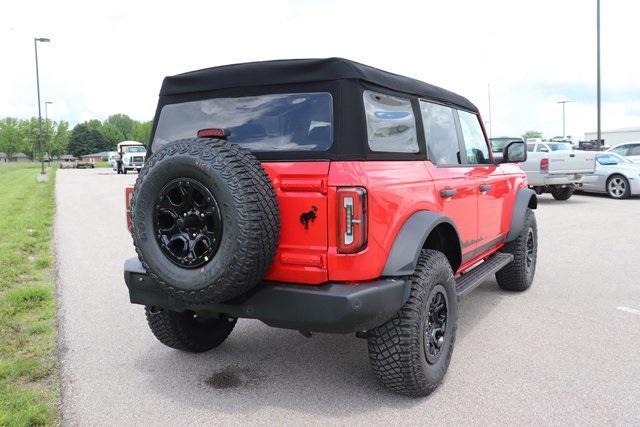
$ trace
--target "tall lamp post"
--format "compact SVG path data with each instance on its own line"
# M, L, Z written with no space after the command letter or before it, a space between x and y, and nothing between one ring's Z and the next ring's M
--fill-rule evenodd
M601 60L600 55L600 0L597 0L597 141L599 145L602 145L601 134L601 69L600 64Z
M42 157L42 151L43 147L42 138L42 128L41 105L40 98L39 75L38 61L37 44L39 42L47 43L51 40L48 38L34 38L35 59L36 67L37 92L38 102L38 112L39 130L38 141L40 150L41 162L41 174L44 174L44 163Z
M568 100L564 100L562 101L558 101L559 104L562 104L562 115L563 129L562 133L563 139L566 139L565 116L565 107L566 103L572 102Z

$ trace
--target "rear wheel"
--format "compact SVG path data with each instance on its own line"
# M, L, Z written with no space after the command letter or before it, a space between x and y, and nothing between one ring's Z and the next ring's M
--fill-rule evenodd
M433 392L442 381L447 370L453 350L457 325L457 297L453 275L449 262L442 252L431 250L423 250L418 262L415 273L411 278L411 287L409 297L396 316L368 333L369 358L372 368L384 385L390 390L411 396L425 396Z
M611 176L607 181L607 192L609 196L615 199L621 199L628 198L630 194L630 186L627 178L621 175L617 174Z
M573 185L569 185L571 186L561 187L557 187L559 186L552 187L550 191L555 200L567 200L572 196L575 191L575 186Z
M496 273L496 279L501 289L512 291L524 291L530 287L534 277L537 260L537 226L535 216L531 209L527 209L523 229L515 240L507 243L500 252L511 253L514 257L513 261Z
M177 312L146 306L145 313L151 331L160 342L171 348L189 352L204 352L219 346L230 334L236 323L236 319L228 318L202 318L192 311Z

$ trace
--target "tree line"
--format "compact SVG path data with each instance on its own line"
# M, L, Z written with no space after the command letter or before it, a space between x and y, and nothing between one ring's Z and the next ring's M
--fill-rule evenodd
M146 145L150 139L151 127L151 121L142 122L135 120L124 114L115 114L102 121L96 119L77 124L73 129L69 129L69 124L65 121L42 120L42 129L41 133L37 118L19 119L12 117L7 117L0 119L0 152L5 152L8 158L12 158L18 153L23 153L32 159L47 158L51 159L64 154L70 154L76 157L87 154L106 151L115 151L117 143L127 140L137 141ZM43 145L41 149L40 140L40 134Z

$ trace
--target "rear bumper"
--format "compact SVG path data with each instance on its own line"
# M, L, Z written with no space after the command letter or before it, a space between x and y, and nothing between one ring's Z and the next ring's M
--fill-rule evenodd
M260 284L248 294L226 303L188 304L168 296L156 282L148 276L138 259L132 258L125 262L125 282L129 290L131 303L158 307L175 311L193 310L200 313L221 314L233 317L258 319L270 326L283 328L317 332L346 333L369 330L384 323L396 314L408 298L410 283L403 279L384 279L356 284L328 283L321 285L305 285L265 282Z

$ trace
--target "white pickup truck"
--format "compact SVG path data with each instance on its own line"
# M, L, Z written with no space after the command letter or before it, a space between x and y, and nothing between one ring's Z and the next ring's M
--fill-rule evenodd
M550 142L537 139L531 140L527 139L527 162L519 164L527 174L529 185L539 194L549 191L556 200L565 200L569 199L577 187L581 186L584 175L592 175L595 170L595 152L574 150L572 144L564 142Z

